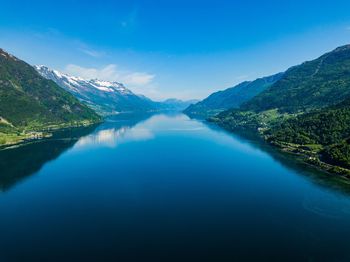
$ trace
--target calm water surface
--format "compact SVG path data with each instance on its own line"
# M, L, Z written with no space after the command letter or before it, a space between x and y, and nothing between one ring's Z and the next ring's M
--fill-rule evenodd
M253 141L248 140L181 115L162 115L125 120L121 117L113 117L99 127L60 133L51 140L0 152L0 262L27 261L216 261L350 261L350 195L335 188L328 178L318 179L313 172L306 171L286 158Z

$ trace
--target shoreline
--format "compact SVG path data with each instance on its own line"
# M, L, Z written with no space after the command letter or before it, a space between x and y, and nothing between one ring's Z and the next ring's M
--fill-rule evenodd
M45 127L39 128L34 128L30 130L27 130L25 134L8 133L1 133L6 139L6 136L10 137L17 136L19 139L14 138L14 140L8 143L0 144L0 151L4 150L8 150L16 148L33 143L44 141L51 138L55 132L64 131L66 130L92 126L97 125L103 123L104 119L100 121L82 121L78 123L67 124L49 125Z
M213 123L218 126L226 130L231 133L242 134L247 132L255 137L263 142L268 146L282 153L287 154L293 157L296 161L300 161L307 166L311 167L317 171L323 172L330 176L335 177L340 180L341 183L345 184L350 185L350 170L339 166L330 164L322 161L319 156L318 152L309 151L302 149L303 145L295 145L295 147L287 146L282 146L283 142L278 141L282 144L280 144L268 141L267 137L262 133L256 130L240 128L236 129L236 130L221 124L217 122L204 120L209 123Z
M330 164L323 161L319 158L319 156L318 152L314 152L306 150L305 150L298 147L303 147L303 145L296 145L295 147L289 146L285 146L275 143L268 142L267 140L263 138L266 143L276 149L284 153L286 153L294 156L300 159L306 164L315 168L318 170L325 172L331 175L335 175L344 179L350 182L350 170L342 167L340 166ZM334 169L336 169L341 172L339 172L335 171Z

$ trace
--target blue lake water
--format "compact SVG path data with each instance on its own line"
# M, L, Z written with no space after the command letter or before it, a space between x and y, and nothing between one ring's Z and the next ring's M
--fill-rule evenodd
M314 172L255 140L244 138L179 114L136 117L113 117L98 127L59 133L50 140L0 152L0 262L25 261L258 261L350 261L350 195L329 177Z

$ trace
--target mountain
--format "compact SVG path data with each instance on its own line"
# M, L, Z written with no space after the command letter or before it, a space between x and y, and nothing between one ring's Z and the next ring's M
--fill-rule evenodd
M50 69L45 66L35 66L36 70L44 77L51 80L72 94L77 98L102 115L108 115L123 112L141 112L158 110L159 104L144 96L135 94L126 88L120 83L94 79L90 80L86 80L81 78L67 75L55 70Z
M196 100L187 100L185 101L178 99L171 98L161 102L160 103L163 108L167 110L178 111L182 111L189 107L189 106L198 102L200 101Z
M245 103L240 108L227 110L212 118L210 120L230 130L251 130L257 132L270 143L281 148L285 151L303 156L305 161L331 172L345 175L350 178L350 44L338 48L316 59L291 68L285 73L281 79L261 93Z
M1 49L0 50L0 144L5 143L4 133L21 132L31 130L35 130L52 126L64 126L85 124L100 121L100 117L95 112L79 102L76 98L61 88L52 81L44 78L31 66Z
M249 100L269 87L280 79L283 75L283 73L279 73L274 75L262 78L257 79L254 81L249 81L243 82L231 88L211 94L210 96L203 100L199 102L188 107L184 112L189 115L194 116L202 116L206 117L211 116L231 108L239 108L241 104Z
M231 129L243 129L247 127L246 123L250 124L249 126L257 129L261 128L265 129L287 118L292 118L298 115L317 110L330 106L338 104L350 97L350 45L346 45L338 48L331 52L327 53L319 58L293 67L286 71L282 78L261 93L246 102L238 109L232 109L221 113L212 120L220 122Z
M249 110L259 112L276 108L281 112L287 112L291 113L309 111L315 109L332 105L340 102L350 95L350 45L345 45L334 50L334 51L327 53L316 59L291 68L284 74L282 78L273 85L249 101L242 105L242 110Z
M300 115L294 118L289 119L271 128L266 134L269 142L279 146L291 149L295 151L302 150L310 155L314 154L313 159L320 159L326 163L344 168L350 169L350 98L338 104L308 113Z
M291 118L272 128L270 132L274 140L280 140L288 143L303 144L316 144L329 145L340 142L345 139L350 138L350 99L346 99L346 100L338 104L308 113L302 114L295 117Z

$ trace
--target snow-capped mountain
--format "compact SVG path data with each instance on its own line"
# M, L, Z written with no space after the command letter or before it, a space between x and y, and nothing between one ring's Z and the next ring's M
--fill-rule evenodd
M42 76L55 82L60 86L71 93L92 108L101 114L105 115L123 112L152 111L157 110L159 104L143 96L134 94L133 92L129 90L122 84L117 82L113 82L95 79L88 80L78 77L71 76L62 73L56 70L53 70L45 66L35 66L35 68Z

